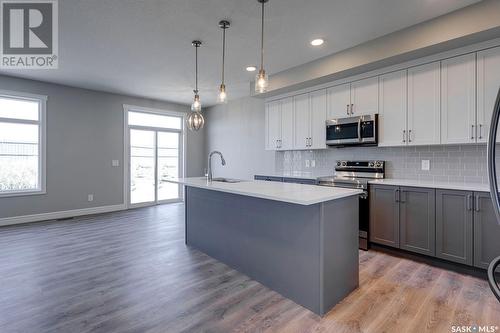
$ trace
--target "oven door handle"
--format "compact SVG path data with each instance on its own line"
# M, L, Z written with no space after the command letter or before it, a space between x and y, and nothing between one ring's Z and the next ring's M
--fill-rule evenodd
M362 119L360 116L358 119L358 139L360 143L362 141L361 126Z

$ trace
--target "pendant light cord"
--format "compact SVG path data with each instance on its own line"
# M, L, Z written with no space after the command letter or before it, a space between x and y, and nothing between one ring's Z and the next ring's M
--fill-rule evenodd
M223 43L222 60L222 84L224 84L225 64L225 39L226 31L226 27L224 24L223 29Z
M263 2L262 1L261 24L261 66L260 70L263 70L264 54L264 7L265 3Z
M195 93L198 94L198 45L195 45Z

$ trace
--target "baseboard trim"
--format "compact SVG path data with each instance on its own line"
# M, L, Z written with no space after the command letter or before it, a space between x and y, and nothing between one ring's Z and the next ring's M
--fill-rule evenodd
M14 225L27 223L43 221L66 218L88 215L104 213L123 210L127 209L127 206L124 204L117 204L119 205L114 205L95 207L79 209L46 213L19 216L3 218L0 218L0 226Z

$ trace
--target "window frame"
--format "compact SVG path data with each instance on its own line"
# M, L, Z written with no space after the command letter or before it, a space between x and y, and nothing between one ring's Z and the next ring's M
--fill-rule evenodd
M130 128L150 130L164 130L170 132L175 132L180 133L181 142L182 146L180 158L181 158L181 166L180 168L182 177L185 177L186 173L187 132L186 121L187 113L180 111L173 111L165 109L153 108L127 104L123 104L123 163L124 167L123 182L123 195L124 205L128 208L135 208L153 205L157 203L135 204L131 204L129 192L130 188L130 143L129 132ZM130 112L148 113L160 115L177 117L181 118L181 129L167 128L161 128L142 126L129 125L128 114ZM184 190L182 186L180 188L179 199L160 201L157 204L184 202Z
M46 194L46 115L46 105L48 96L0 89L0 98L5 98L35 102L37 102L39 106L38 113L38 121L34 120L30 120L10 118L4 118L0 117L0 122L18 124L30 124L39 126L38 141L38 182L39 186L38 189L20 190L4 191L0 191L0 198L22 196Z

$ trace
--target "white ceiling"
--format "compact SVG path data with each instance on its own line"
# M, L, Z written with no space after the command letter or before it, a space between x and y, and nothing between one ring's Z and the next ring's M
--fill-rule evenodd
M258 65L260 40L260 6L255 0L59 0L59 70L2 70L4 74L87 88L190 104L194 82L194 49L191 45L192 39L200 39L204 43L199 51L200 63L200 92L203 106L214 104L220 79L221 34L217 21L224 18L231 20L231 26L227 33L227 53L226 76L228 95L231 99L248 95L250 82L254 75L245 71L247 65ZM271 74L299 65L477 2L476 0L271 0L266 6L266 50L265 69ZM315 37L325 38L325 44L318 48L311 47L308 42Z

